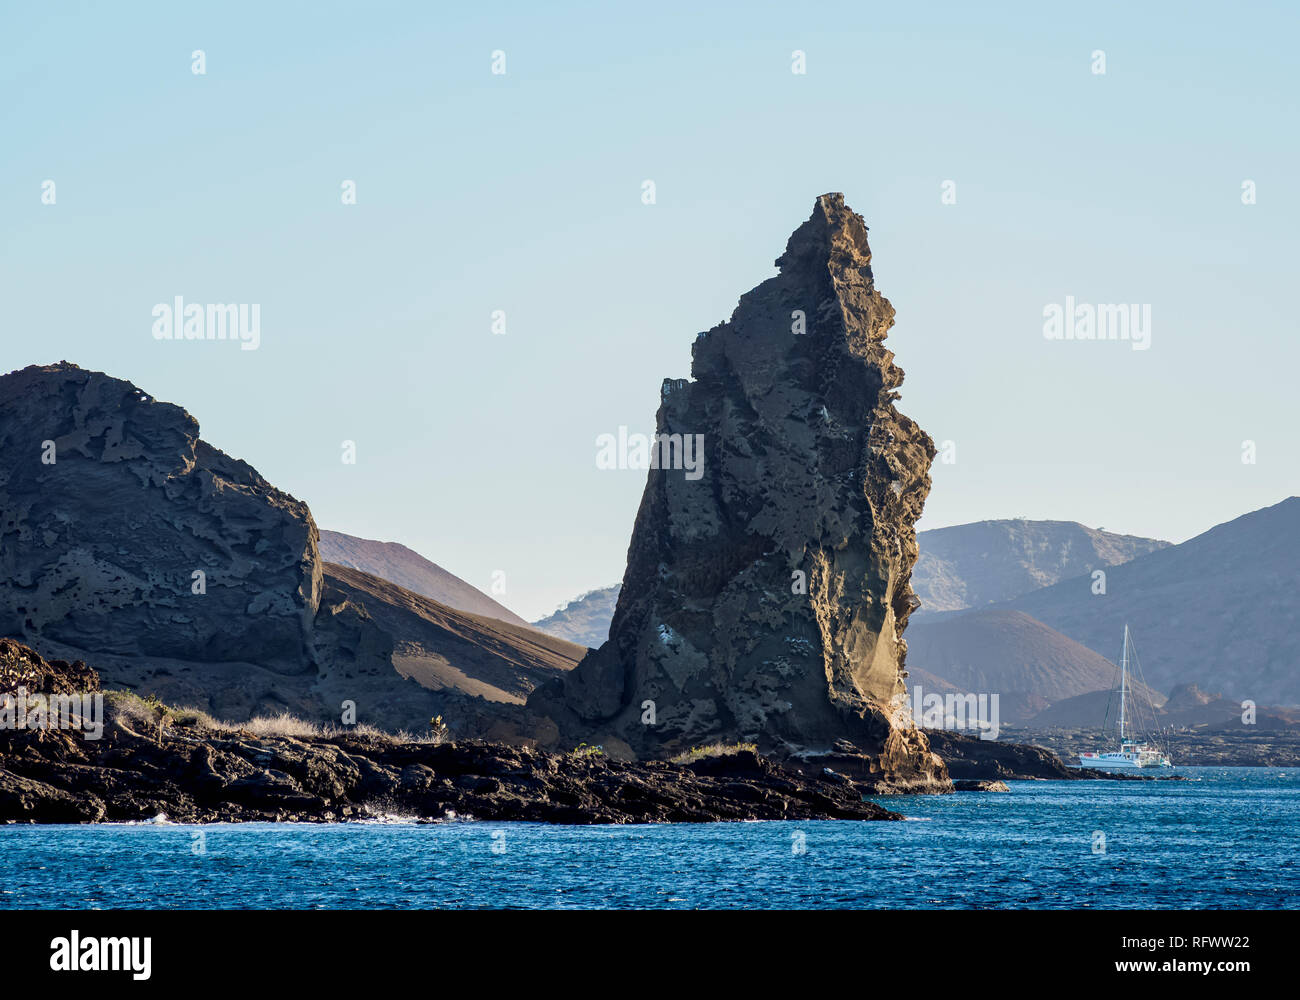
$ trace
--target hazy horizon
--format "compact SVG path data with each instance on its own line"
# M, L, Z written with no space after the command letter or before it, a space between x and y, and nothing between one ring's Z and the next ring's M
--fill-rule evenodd
M1297 493L1292 435L1300 410L1292 379L1300 358L1289 302L1297 231L1296 11L1249 3L1232 11L1097 4L1069 11L934 4L915 10L840 4L599 9L402 10L334 5L305 12L238 3L209 8L8 9L0 50L8 154L0 162L5 237L0 286L8 310L3 371L65 359L125 379L195 415L204 438L310 506L319 527L408 546L531 620L621 576L646 473L595 467L598 434L652 431L662 378L688 376L694 335L728 318L739 296L775 273L773 262L821 193L838 190L870 226L876 285L898 311L888 344L907 374L899 407L957 459L937 462L921 530L992 519L1062 520L1176 542ZM259 305L259 347L155 340L153 309L180 296L190 302ZM1095 306L1133 304L1150 342L1049 340L1044 317L1069 301ZM356 464L340 460L342 442L356 442Z

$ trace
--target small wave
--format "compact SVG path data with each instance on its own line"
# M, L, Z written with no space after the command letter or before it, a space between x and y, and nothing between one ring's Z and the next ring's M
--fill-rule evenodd
M351 822L363 825L418 825L475 822L474 816L466 814L460 814L453 810L447 810L442 817L430 817L414 813L391 811L377 811Z
M126 821L119 825L127 826L150 825L178 825L171 821L164 812L160 812L151 818L140 820Z
M365 825L412 825L424 821L419 815L385 811L373 813L362 818L353 820L354 823Z

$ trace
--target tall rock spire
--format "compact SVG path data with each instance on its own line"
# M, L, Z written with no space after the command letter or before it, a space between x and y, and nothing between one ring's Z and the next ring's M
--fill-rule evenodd
M756 740L765 751L794 752L827 748L845 738L875 759L880 777L900 787L945 784L947 774L911 721L904 699L904 627L916 601L909 583L917 551L914 527L930 487L934 442L894 405L903 376L883 342L894 321L894 307L875 290L866 226L837 193L818 197L811 217L794 232L777 264L781 272L744 295L730 320L696 337L691 380L665 380L657 420L659 468L651 469L634 528L624 581L608 639L561 682L535 692L529 707L553 717L563 738L573 733L610 751L655 757L711 741ZM681 442L702 444L703 469L672 468Z

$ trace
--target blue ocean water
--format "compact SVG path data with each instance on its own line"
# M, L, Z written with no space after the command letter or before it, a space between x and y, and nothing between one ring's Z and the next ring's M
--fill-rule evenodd
M911 822L778 822L694 825L575 827L479 822L416 823L400 820L328 825L226 824L201 827L166 824L0 827L0 908L428 908L433 907L632 908L1299 908L1297 834L1300 830L1300 768L1185 769L1180 782L1014 782L1010 794L980 793L880 799Z

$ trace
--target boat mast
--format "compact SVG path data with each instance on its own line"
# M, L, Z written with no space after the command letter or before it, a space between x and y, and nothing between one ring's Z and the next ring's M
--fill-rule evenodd
M1124 642L1122 656L1121 690L1120 715L1119 721L1121 750L1124 742L1125 716L1125 699L1127 666L1128 628L1126 623L1124 630Z

